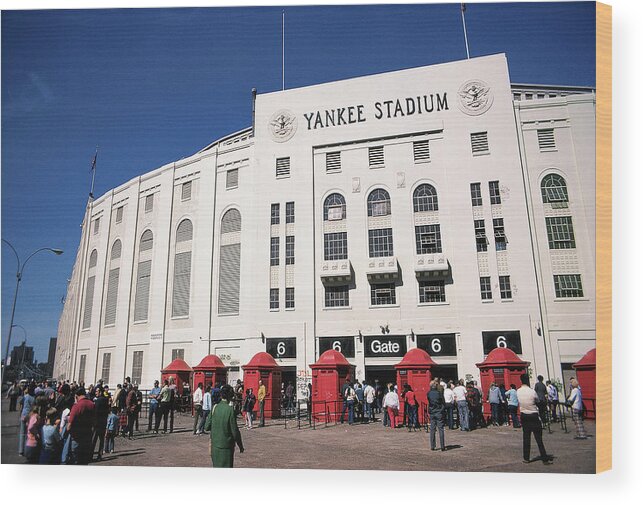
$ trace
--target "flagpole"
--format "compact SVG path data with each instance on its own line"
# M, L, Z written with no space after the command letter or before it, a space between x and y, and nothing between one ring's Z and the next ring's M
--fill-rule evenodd
M469 47L468 43L466 27L465 18L466 5L465 3L461 3L461 14L463 27L465 43L466 51L467 55L467 59L470 59Z
M92 177L90 190L89 195L89 196L93 201L93 194L95 178L95 174L96 162L97 158L98 146L96 148L95 155L92 162L92 169L91 167L92 173Z
M282 10L282 90L285 90L285 10Z

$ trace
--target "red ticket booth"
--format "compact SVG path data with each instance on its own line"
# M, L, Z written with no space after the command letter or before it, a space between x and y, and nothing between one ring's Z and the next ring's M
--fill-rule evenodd
M398 393L400 397L400 411L397 422L402 423L404 410L404 400L402 396L404 389L404 385L408 384L412 389L415 394L418 404L418 420L420 424L426 423L428 418L425 412L428 404L427 395L432 377L431 368L436 364L427 352L420 348L416 348L408 351L403 358L402 361L394 366L397 372L397 377Z
M208 385L212 387L216 384L227 384L228 378L228 368L217 355L208 355L202 359L200 363L193 368L194 372L193 374L192 391L195 391L199 383L203 383L203 390L205 393L205 389Z
M576 372L576 377L580 385L583 402L585 409L585 417L591 419L596 419L596 349L594 348L587 352L579 361L572 365Z
M259 380L261 380L266 389L266 396L264 404L264 416L267 420L280 417L280 403L282 376L281 368L276 362L272 356L266 352L258 352L250 361L250 362L242 367L244 373L243 380L245 390L252 388L254 396L257 396L259 387ZM256 401L253 411L258 415L260 402Z
M312 411L317 422L332 422L339 421L343 404L341 389L347 378L353 383L355 365L350 364L341 352L330 349L323 353L315 364L310 365L312 372Z
M161 370L161 386L165 380L169 381L172 377L177 387L177 392L179 396L183 396L183 384L186 383L191 384L191 377L193 370L184 360L177 358L171 362L168 366Z
M490 404L486 403L488 399L488 392L492 381L497 386L504 385L505 389L509 390L511 384L515 384L518 389L521 385L520 376L526 372L530 362L524 361L517 356L515 352L507 348L499 347L492 350L483 362L476 364L480 371L483 402L483 411L485 416L490 416L491 412Z

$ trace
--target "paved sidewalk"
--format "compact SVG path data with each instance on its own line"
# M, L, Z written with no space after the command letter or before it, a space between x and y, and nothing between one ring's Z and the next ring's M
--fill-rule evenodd
M522 430L509 427L491 427L470 432L446 431L447 452L430 451L428 434L424 430L410 433L404 428L393 430L379 423L364 425L332 425L298 430L296 421L290 423L286 430L282 421L248 431L240 426L246 453L235 453L235 466L257 468L402 470L576 473L593 473L595 466L595 422L585 422L590 439L575 440L571 418L566 433L558 426L552 428L553 434L543 433L546 450L555 457L553 465L546 466L537 460L529 464L522 463ZM156 434L141 432L131 441L119 437L116 441L116 452L105 456L103 461L91 465L211 467L207 435L193 436L192 431L192 418L188 415L176 415L174 434ZM17 455L17 414L8 412L8 402L2 401L2 463L23 463L24 459ZM532 459L537 457L537 447L532 439ZM146 428L147 422L142 419L141 428Z

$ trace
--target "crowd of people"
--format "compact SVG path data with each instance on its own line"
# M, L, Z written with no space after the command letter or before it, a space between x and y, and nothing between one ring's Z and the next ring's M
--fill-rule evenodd
M539 375L533 389L529 386L529 375L523 374L520 389L513 383L508 390L504 385L492 383L485 396L476 381L445 381L435 377L430 383L426 398L419 398L408 383L399 392L397 385L346 380L341 388L342 404L340 423L344 423L346 415L348 424L376 422L376 414L381 414L384 427L397 428L399 423L410 431L420 428L419 408L424 407L423 418L429 416L430 448L438 451L435 435L439 435L439 449L445 451L445 429L468 431L487 426L510 426L523 429L523 460L530 462L530 439L534 436L543 462L550 465L552 458L546 453L542 440L542 426L549 421L557 422L559 414L559 392L555 384ZM13 384L7 392L10 411L20 410L18 451L28 463L51 464L87 464L95 458L99 461L105 453L114 453L118 436L132 438L139 429L139 418L144 402L143 393L128 377L112 391L102 380L86 388L83 383L70 382ZM256 392L238 380L234 387L226 384L208 385L198 384L190 398L193 410L193 435L201 435L210 432L210 446L213 466L232 465L235 444L243 453L243 446L237 424L237 416L242 415L247 430L254 428L255 404L257 409L259 427L265 426L264 409L267 387L260 381ZM163 433L174 431L174 413L178 405L179 391L171 377L161 385L157 379L147 395L147 431L158 434L162 424ZM582 393L577 381L573 378L570 382L570 395L564 403L571 408L577 439L588 438L584 428ZM295 396L292 383L282 385L282 406L286 412L294 410ZM309 415L311 410L312 387L309 383L306 388ZM483 402L489 403L490 418L486 420L483 414ZM190 395L187 383L184 389Z

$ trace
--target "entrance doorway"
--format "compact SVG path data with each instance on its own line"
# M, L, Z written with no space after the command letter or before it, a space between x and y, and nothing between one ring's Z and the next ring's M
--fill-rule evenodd
M396 371L393 366L387 365L374 365L365 367L365 379L369 384L374 386L376 379L379 384L385 387L389 383L396 384L396 377L397 379Z
M451 380L457 385L458 378L457 365L438 365L433 367L432 368L432 378L440 377L446 384Z

